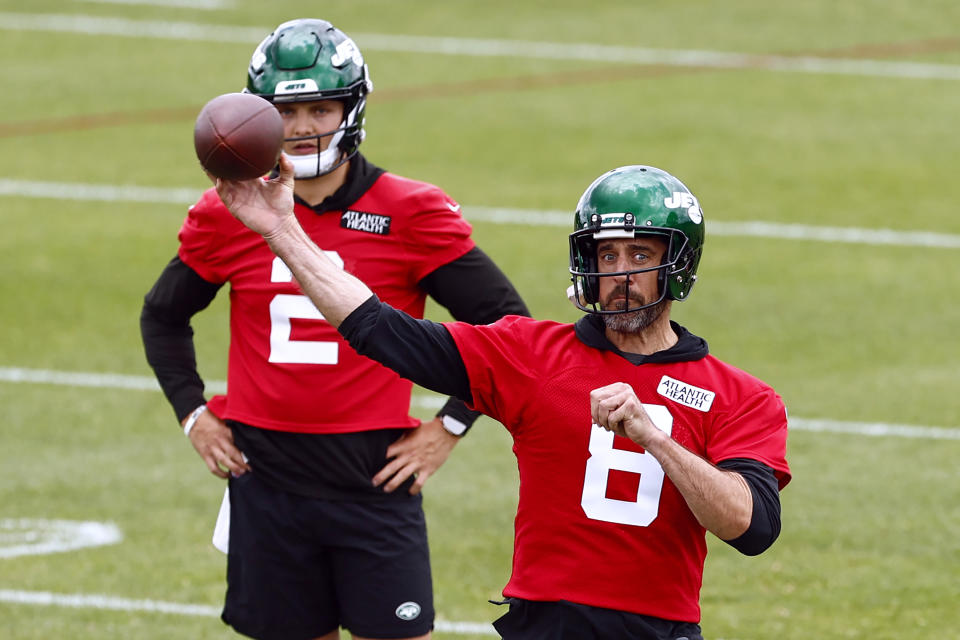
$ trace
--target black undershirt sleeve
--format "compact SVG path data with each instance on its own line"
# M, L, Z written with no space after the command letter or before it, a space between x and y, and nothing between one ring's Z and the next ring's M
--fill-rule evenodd
M379 362L422 387L453 396L469 403L472 399L465 365L452 337L442 324L423 319L416 319L382 302L373 295L344 319L338 330L354 350Z
M206 281L176 256L168 264L152 288L145 296L140 318L141 333L147 360L154 371L160 386L171 405L179 422L204 401L204 384L197 370L192 328L190 322L191 316L210 305L221 285Z
M746 532L737 538L725 541L742 553L749 556L758 555L771 546L779 535L781 528L781 509L778 483L773 469L755 460L744 458L734 458L719 462L716 466L722 469L739 473L747 482L753 498L753 509L751 522Z
M436 269L421 280L419 286L440 304L449 310L454 319L472 324L485 324L493 322L507 315L531 316L529 311L519 294L506 276L493 261L479 247L475 247L461 257Z
M511 282L493 260L477 246L459 258L438 268L418 283L431 297L448 310L454 319L472 324L485 324L493 322L507 315L530 316L529 310ZM460 421L469 428L480 414L466 407L465 403L452 396L436 415L448 415Z

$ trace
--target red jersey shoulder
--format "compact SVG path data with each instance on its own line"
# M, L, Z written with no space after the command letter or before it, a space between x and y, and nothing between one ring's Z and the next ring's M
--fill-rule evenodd
M564 338L575 337L573 324L550 320L539 320L524 316L506 316L493 324L501 328L503 333L521 344L526 345L529 350L535 353L553 348Z
M702 440L706 457L713 462L734 458L747 458L757 460L774 469L781 489L789 482L791 475L786 461L787 413L783 400L771 386L749 373L711 355L699 360L666 369L655 383L657 394L672 402L694 422L702 422L696 416L701 416L706 429Z
M459 214L462 207L456 201L440 188L435 185L386 172L380 176L371 188L356 203L358 207L363 206L408 214L431 211L448 211Z
M209 188L204 192L196 203L189 208L185 226L189 225L204 230L215 229L220 232L235 232L246 229L230 212L222 201L214 188Z
M769 394L779 397L770 385L746 371L728 363L712 355L708 355L700 361L694 361L692 369L696 372L696 377L712 387L717 393L735 402L742 397L758 394Z
M703 414L732 416L738 414L744 407L759 402L767 406L769 411L786 415L782 400L772 387L758 378L711 355L701 359L662 365L659 373L651 382L655 387L656 395Z
M356 228L367 222L376 222L376 233L392 237L401 245L411 266L412 281L418 282L439 267L460 258L475 246L471 237L472 227L461 214L460 205L435 185L385 173L350 207L341 220L341 226Z
M566 335L572 335L573 325L550 320L538 320L527 316L507 315L490 324L477 326L466 323L455 323L462 331L471 332L475 331L489 336L505 343L514 343L518 348L530 353L537 353L542 348L548 350Z
M181 260L193 269L203 278L211 282L224 282L229 276L227 265L231 256L237 252L248 249L262 241L258 235L248 229L233 216L220 199L215 189L209 188L189 210L178 235L180 245L178 254Z
M476 354L482 359L488 361L498 360L502 366L522 371L535 376L536 372L556 366L557 360L567 358L575 347L572 342L576 341L573 325L549 320L538 320L525 316L507 315L490 324L477 326L462 322L445 323L463 353Z

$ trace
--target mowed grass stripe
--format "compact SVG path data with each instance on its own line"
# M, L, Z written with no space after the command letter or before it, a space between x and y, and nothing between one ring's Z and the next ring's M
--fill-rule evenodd
M710 235L738 237L754 237L856 244L906 246L954 249L960 248L960 235L926 231L904 231L889 229L873 229L850 227L825 227L757 221L726 222L711 220L708 223ZM0 196L57 199L77 201L122 202L189 205L196 201L201 190L193 188L171 188L17 180L0 178ZM570 228L572 224L572 211L516 209L465 205L463 211L465 217L472 222L481 222Z
M80 387L88 387L145 391L160 391L159 386L153 377L110 373L74 372L13 367L0 367L0 382L46 384ZM923 439L960 440L960 428L868 422L843 421L789 417L790 430L843 433L873 436L888 436ZM418 409L435 410L443 406L446 399L438 395L415 394L412 398L412 405ZM218 380L205 381L207 391L213 393L226 393L226 382Z
M760 55L717 51L656 49L588 43L565 43L512 40L367 33L353 33L353 37L363 50L479 57L517 57L559 60L594 61L606 64L612 63L724 69L746 69L809 74L834 74L873 77L960 80L960 65L906 62L890 62L870 59L777 55ZM104 35L122 37L171 39L212 42L257 43L264 37L263 28L170 21L137 20L79 14L39 14L4 12L0 14L0 30L64 32L86 35Z

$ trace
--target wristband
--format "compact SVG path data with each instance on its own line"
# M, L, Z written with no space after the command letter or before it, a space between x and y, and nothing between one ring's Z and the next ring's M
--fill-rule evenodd
M448 415L443 415L441 418L441 422L444 429L449 433L459 438L463 436L468 431L468 426L460 420Z
M207 409L207 405L203 404L196 408L188 417L184 424L183 429L185 436L189 437L190 432L198 419Z

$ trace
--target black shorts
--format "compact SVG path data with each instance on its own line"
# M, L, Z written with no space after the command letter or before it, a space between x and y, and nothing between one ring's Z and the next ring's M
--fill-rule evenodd
M277 490L258 480L254 471L230 480L230 534L227 570L227 593L222 619L240 633L262 640L289 640L319 637L341 626L358 635L376 638L403 638L424 635L433 629L434 613L428 546L421 496L412 496L407 500L353 502L312 499Z
M494 622L494 627L505 640L703 640L699 625L694 623L673 621L638 614L591 606L566 601L544 602L508 598L509 611Z

